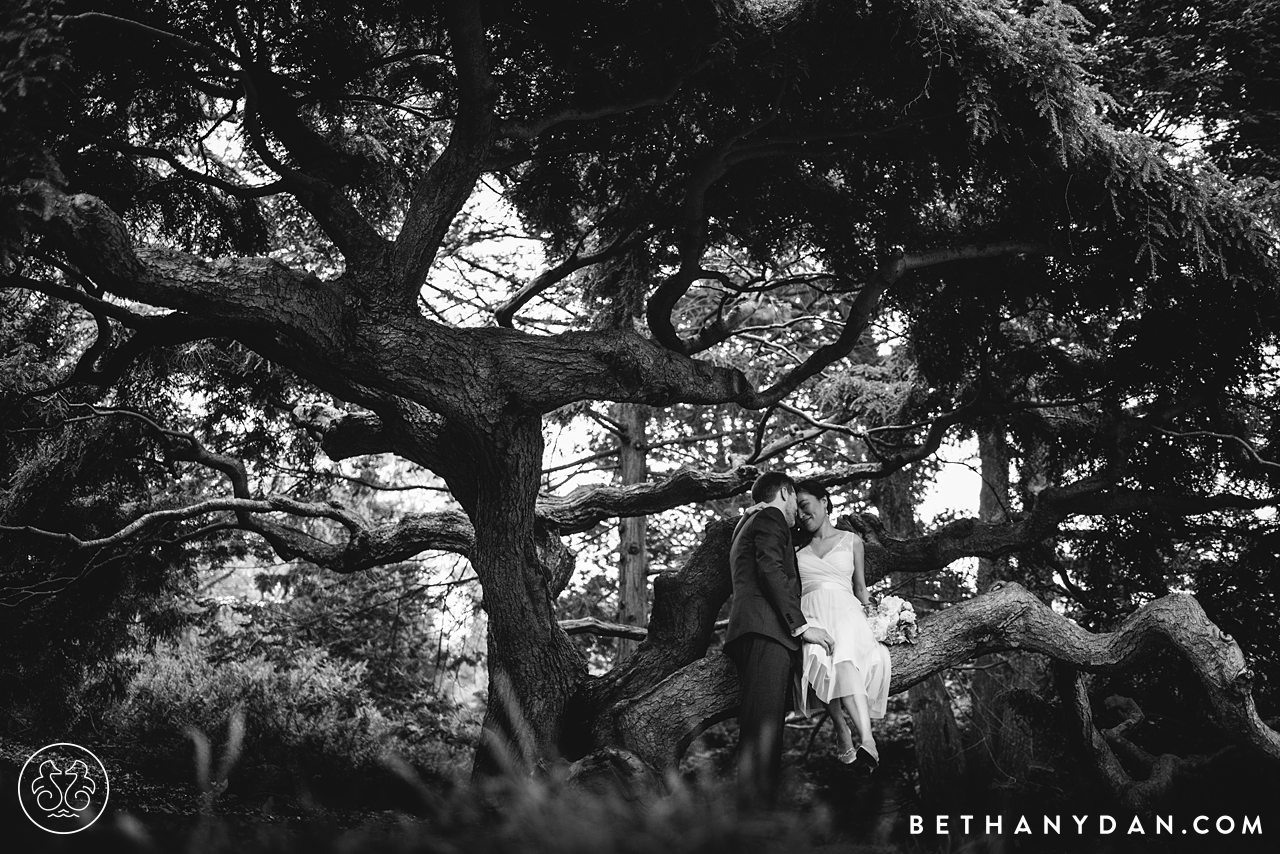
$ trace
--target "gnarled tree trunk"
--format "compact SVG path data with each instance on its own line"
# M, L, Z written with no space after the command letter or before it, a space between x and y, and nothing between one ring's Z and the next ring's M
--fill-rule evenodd
M488 658L490 673L490 694L474 769L481 777L505 769L526 769L560 752L566 707L578 683L585 677L585 662L554 618L551 575L538 548L534 509L541 471L542 441L540 417L531 416L506 420L490 425L486 436L475 436L472 477L467 484L450 483L455 495L469 496L466 508L475 526L475 544L469 557L484 590L483 606L488 616Z

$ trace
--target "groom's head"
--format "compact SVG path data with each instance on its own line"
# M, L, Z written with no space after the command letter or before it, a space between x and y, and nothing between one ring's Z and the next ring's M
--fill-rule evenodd
M783 513L788 525L794 524L796 513L796 492L794 480L784 472L772 471L760 475L753 484L751 495L755 502L777 506Z

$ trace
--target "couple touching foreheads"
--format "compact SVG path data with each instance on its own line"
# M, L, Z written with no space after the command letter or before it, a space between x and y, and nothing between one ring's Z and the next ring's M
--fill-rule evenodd
M868 603L861 537L835 527L828 490L813 481L794 482L785 472L763 473L752 486L753 507L748 508L736 529L730 553L733 591L725 651L737 665L740 682L738 801L743 808L770 807L776 802L780 775L784 720L794 692L794 707L808 715L814 698L830 712L840 740L840 761L874 767L880 761L869 721L884 716L890 680L890 661L887 648L876 641L864 610ZM857 727L860 743L855 747L845 711ZM795 539L791 528L800 521Z

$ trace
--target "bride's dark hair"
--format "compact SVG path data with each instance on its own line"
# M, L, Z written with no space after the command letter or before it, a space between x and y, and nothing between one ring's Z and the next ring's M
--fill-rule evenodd
M826 509L829 515L833 511L833 507L828 490L816 480L808 479L796 482L795 489L797 494L802 493L807 493L823 501Z

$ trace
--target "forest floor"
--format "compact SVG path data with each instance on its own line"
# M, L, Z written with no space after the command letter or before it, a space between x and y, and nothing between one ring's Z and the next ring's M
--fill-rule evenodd
M541 812L552 818L525 823L522 829L468 805L445 818L439 812L470 797L460 784L451 793L438 785L424 786L417 793L389 772L380 784L292 786L249 781L231 786L203 816L192 769L161 768L139 756L139 746L82 739L110 771L110 799L107 812L86 832L58 837L39 830L24 816L12 794L0 796L0 834L16 847L0 843L0 849L18 851L252 852L479 851L594 851L610 841L604 838L554 838L577 820L588 828L613 824L618 849L639 854L674 854L664 826L685 823L699 825L677 849L690 852L747 850L818 851L827 854L880 854L899 850L906 812L915 799L910 742L881 740L882 765L872 774L841 765L836 759L829 723L814 736L813 726L788 729L783 807L775 816L736 818L724 800L732 781L732 726L710 731L694 744L681 768L684 796L706 802L696 809L615 802L583 805L582 793L565 797L563 805L542 804ZM13 793L26 759L44 745L0 738L0 793ZM423 798L435 803L434 811L422 809ZM527 797L546 799L549 789ZM598 821L582 813L599 810Z
M615 851L635 854L994 854L1051 851L1055 854L1185 854L1276 851L1270 837L1083 835L1020 837L1013 834L972 836L911 834L908 828L913 813L932 819L917 797L914 750L909 727L876 724L882 763L872 774L838 763L831 726L800 723L788 729L781 809L774 813L746 816L730 807L736 727L730 722L711 728L692 744L666 795L636 799L587 792L568 785L553 771L545 780L520 782L482 795L459 781L451 787L416 777L407 780L383 767L381 777L355 776L337 783L312 776L305 787L280 775L265 781L245 767L232 774L232 784L204 814L189 760L165 769L145 760L140 746L81 739L108 767L111 791L107 811L94 826L69 836L55 836L39 829L22 813L15 796L21 767L42 744L0 738L0 852L129 852L133 854L369 854L387 852L434 854L592 854Z

